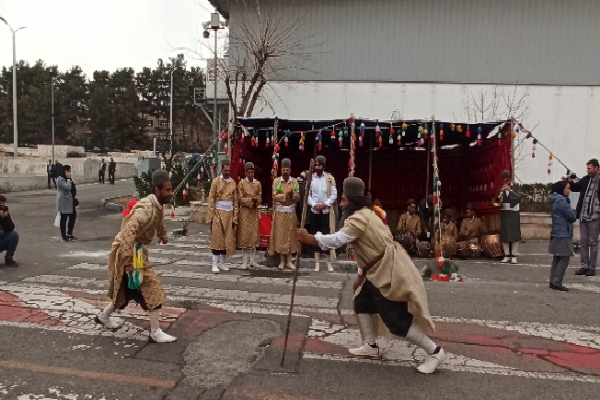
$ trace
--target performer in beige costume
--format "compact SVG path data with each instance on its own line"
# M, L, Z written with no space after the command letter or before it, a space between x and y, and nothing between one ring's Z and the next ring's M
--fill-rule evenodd
M212 270L213 273L220 273L220 270L228 271L229 269L225 264L226 256L234 256L236 249L236 234L238 214L238 202L237 185L230 175L231 165L228 159L222 161L222 166L221 175L213 180L208 198L208 215L207 220L211 225L211 239L210 246L213 255Z
M156 235L163 244L168 243L167 234L163 219L163 205L168 204L173 196L173 191L168 172L161 170L156 170L152 176L152 180L154 193L138 202L132 209L129 215L123 219L120 232L116 236L109 258L108 270L110 279L108 295L112 301L96 318L96 322L100 323L110 329L115 329L119 326L109 318L116 309L124 309L132 299L136 302L145 310L149 310L150 324L150 331L149 340L155 342L174 342L176 338L163 332L159 324L160 309L166 298L163 287L156 274L148 261L148 251L144 246L149 245ZM143 280L138 289L132 289L128 287L129 275L134 273L134 253L141 251L143 255Z
M281 170L282 176L274 179L272 187L272 196L274 205L272 229L270 239L269 254L273 255L277 252L280 256L280 262L279 269L283 270L287 266L290 270L296 269L291 258L292 254L298 251L298 242L296 238L297 219L295 210L296 204L300 198L298 181L290 176L291 170L291 161L288 159L283 159L281 164L282 166Z
M389 334L402 337L426 351L428 358L416 369L422 373L432 373L445 360L445 352L426 335L434 332L435 327L429 313L425 288L421 276L409 257L399 243L394 242L390 230L372 210L370 203L364 194L364 182L354 177L345 179L343 186L344 191L340 205L346 209L348 217L340 231L330 235L311 235L304 229L297 229L298 240L302 243L318 245L325 250L338 248L351 242L359 264L359 275L354 284L354 307L365 344L361 347L349 350L352 355L375 356L379 354L379 349L376 343L376 334L382 332L377 329L378 322L382 321Z
M238 216L237 247L242 249L242 269L247 269L248 265L252 267L257 267L255 259L256 249L260 244L260 211L258 207L262 201L262 190L260 182L254 179L255 167L253 163L249 162L245 164L245 179L239 182L238 188L239 211Z

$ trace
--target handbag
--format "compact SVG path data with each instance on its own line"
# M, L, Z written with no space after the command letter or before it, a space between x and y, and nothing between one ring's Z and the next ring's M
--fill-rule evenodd
M56 227L60 227L60 221L61 217L60 212L57 212L57 214L55 218L54 225Z
M73 203L74 207L76 207L80 204L78 199L77 198L73 198Z

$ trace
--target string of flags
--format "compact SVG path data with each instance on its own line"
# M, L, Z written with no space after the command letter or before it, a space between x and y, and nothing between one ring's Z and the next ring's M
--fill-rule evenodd
M551 175L552 171L553 162L555 160L564 167L567 171L567 175L571 175L570 174L572 170L568 167L559 159L542 143L529 131L524 130L521 125L520 129L527 133L525 139L532 139L532 148L531 157L536 159L536 151L538 145L548 152L548 162L547 175ZM516 131L519 132L519 126L517 126Z

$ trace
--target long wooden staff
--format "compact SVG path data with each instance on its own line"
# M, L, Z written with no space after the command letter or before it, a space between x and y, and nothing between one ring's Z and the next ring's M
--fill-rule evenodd
M290 306L287 323L282 356L281 362L281 366L283 368L286 354L292 315L293 311L296 287L300 262L300 248L299 248L296 255L295 263L295 267L293 279L293 283ZM305 193L303 201L303 206L301 218L301 229L305 226L306 217L307 213L308 201L312 179L314 166L314 159L311 159L307 180L305 184Z

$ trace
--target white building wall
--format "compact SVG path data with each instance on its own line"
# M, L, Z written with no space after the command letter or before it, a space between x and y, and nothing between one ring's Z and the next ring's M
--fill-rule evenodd
M465 104L471 96L478 97L480 93L487 93L486 104L490 102L494 91L505 94L499 98L499 106L495 116L488 114L486 121L507 119L504 96L516 93L517 98L529 92L528 109L529 116L522 121L526 128L534 129L533 134L560 159L580 176L585 175L585 162L591 158L600 158L600 86L587 87L579 86L511 86L458 84L323 82L273 82L265 88L264 97L271 106L257 105L253 117L278 117L284 119L313 120L347 118L353 112L357 118L374 119L424 119L433 116L438 120L471 123L477 122L468 112ZM551 168L551 176L547 175L548 153L538 146L535 160L531 156L532 140L525 140L523 147L523 162L517 170L517 177L525 183L557 181L566 172L564 167L560 166L556 160Z

